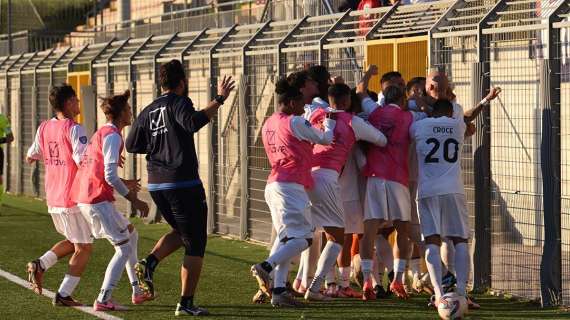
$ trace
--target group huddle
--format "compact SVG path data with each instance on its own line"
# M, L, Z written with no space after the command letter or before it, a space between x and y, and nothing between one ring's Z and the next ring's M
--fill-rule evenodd
M406 83L399 72L388 72L381 77L382 92L378 95L368 89L370 79L379 72L372 64L354 89L349 88L341 78L332 78L326 68L317 66L291 74L276 84L277 111L267 119L262 129L262 139L271 167L265 191L265 198L271 214L275 237L269 257L250 268L260 287L253 301L261 303L270 298L272 306L295 307L305 305L294 297L303 297L308 301L326 301L336 297L373 300L392 294L405 300L412 290L433 293L430 305L436 307L447 303L443 295L452 289L472 308L479 307L467 294L467 285L470 270L468 213L462 178L461 161L464 139L476 131L472 122L500 92L500 88L495 88L475 107L465 112L456 100L445 73L434 71L425 78L415 78ZM289 269L292 260L300 256L299 269L293 284L289 285ZM350 284L351 273L356 276L363 292L352 289ZM407 288L406 273L407 266L413 275L412 288ZM419 264L424 257L428 273L422 276ZM382 285L385 272L389 280L389 287L385 289ZM388 240L393 233L395 239L392 246Z

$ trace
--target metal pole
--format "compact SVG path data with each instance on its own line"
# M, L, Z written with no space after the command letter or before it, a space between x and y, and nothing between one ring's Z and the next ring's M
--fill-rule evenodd
M8 56L12 55L12 49L13 51L12 44L12 1L8 0L7 5L7 26L8 46Z

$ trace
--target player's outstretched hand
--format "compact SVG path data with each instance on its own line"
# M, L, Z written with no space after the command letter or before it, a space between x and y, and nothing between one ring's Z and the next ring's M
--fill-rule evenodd
M332 84L344 84L345 82L345 80L341 77L343 76L334 76L330 78L331 85Z
M476 132L476 127L474 123L470 122L469 121L466 125L465 137L469 137L475 134Z
M356 87L356 92L358 95L368 95L368 90L369 82L371 77L378 74L378 68L377 66L372 64L373 65L369 65L363 77L359 82ZM360 97L363 98L362 96Z
M224 76L223 80L218 84L217 93L217 94L223 96L225 100L226 99L234 88L235 88L235 81L231 79L233 78L230 76Z
M491 89L488 94L485 98L489 101L491 101L498 97L502 90L500 87L494 87L496 88L491 88Z
M379 70L377 65L372 64L370 65L369 65L367 70L366 73L367 74L369 74L371 76L377 75L379 74Z
M118 166L121 168L125 167L124 166L125 160L126 160L125 156L121 154L120 157Z
M122 180L125 185L126 185L129 190L135 193L137 193L139 192L141 188L140 179L127 180L123 179Z
M143 218L147 217L149 213L149 207L147 203L139 199L136 199L133 203L133 205L138 212L140 212L140 217Z

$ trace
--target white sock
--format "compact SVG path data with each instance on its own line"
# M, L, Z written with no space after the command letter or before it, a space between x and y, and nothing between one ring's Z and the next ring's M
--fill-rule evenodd
M436 298L439 299L443 294L441 268L442 270L441 256L440 251L440 247L436 245L432 244L426 244L426 252L425 256L427 267L433 287L435 292Z
M328 288L328 285L332 284L336 284L337 278L336 269L336 265L335 267L334 263L332 267L326 275L325 280L325 284ZM335 262L336 264L336 261Z
M375 241L377 255L380 262L388 269L387 272L390 273L393 269L394 260L392 247L388 241L384 236L378 236Z
M333 269L335 263L342 249L342 246L332 241L327 241L327 242L319 258L315 275L310 287L311 291L315 292L319 291L325 278L329 272Z
M66 274L58 290L58 292L62 297L66 297L71 296L73 292L78 284L80 280L80 277L73 276L68 274Z
M286 260L281 263L275 266L274 271L274 288L282 288L286 287L286 283L288 279L289 268L290 264L290 260ZM288 242L291 241L290 239Z
M445 265L447 270L451 273L455 275L456 274L455 261L455 247L452 242L451 240L446 239L442 239L441 254L441 259Z
M38 259L40 260L40 264L43 270L46 271L50 268L57 263L58 259L57 255L52 251L50 250L46 252Z
M470 270L470 261L468 243L459 243L455 245L455 263L456 267L457 287L457 293L460 295L466 296L466 288Z
M322 239L320 230L313 234L313 239L312 244L309 249L303 252L302 259L304 259L304 266L302 284L303 288L308 288L312 281L315 273L318 260L320 255L321 249L321 245Z
M373 260L371 259L361 259L361 270L363 274L363 280L366 284L366 282L371 280L371 275L373 268Z
M410 260L409 267L414 277L416 277L416 275L419 279L419 275L421 274L421 262L420 258L414 258Z
M276 250L266 261L275 267L286 262L289 264L290 260L294 257L299 254L308 247L308 243L306 239L293 238L284 243L282 242ZM289 265L286 269L288 270Z
M133 295L139 295L143 292L139 286L138 279L134 268L138 260L137 252L138 244L138 234L137 230L133 230L129 236L129 242L132 250L127 261L125 266L128 277L133 291Z
M339 267L340 274L340 278L339 283L340 287L345 288L350 286L350 279L351 267Z
M407 262L406 260L398 258L397 258L395 259L394 260L394 269L395 273L394 278L402 283L404 283L404 274Z
M106 270L101 291L96 301L103 303L108 301L111 297L112 290L115 288L121 277L124 268L130 255L132 250L131 246L128 242L119 246L115 246L115 253L109 263Z

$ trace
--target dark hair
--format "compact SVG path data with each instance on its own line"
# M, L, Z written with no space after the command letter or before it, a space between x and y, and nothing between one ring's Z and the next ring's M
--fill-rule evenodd
M433 111L434 113L443 114L449 114L453 112L453 105L449 100L445 99L439 99L435 101L436 102L432 105Z
M329 72L326 67L325 67L321 65L314 65L316 66L311 66L307 71L310 78L311 78L320 84L320 85L329 83L330 77L331 77Z
M49 102L52 107L54 111L63 111L64 106L66 101L71 98L76 97L76 93L72 87L66 83L62 83L62 84L54 86L50 89L49 96Z
M302 98L302 94L298 88L290 85L286 79L281 79L276 83L275 88L275 92L277 95L277 102L280 104L287 104L294 100L300 99Z
M349 109L347 111L351 112L356 114L362 112L362 109L361 100L357 93L356 92L356 88L352 88L350 92L351 100L351 105Z
M376 92L369 90L367 91L368 95L373 101L378 102L378 94Z
M427 78L423 77L414 77L407 83L406 88L406 92L408 93L412 90L414 86L421 84L421 82L425 82Z
M381 80L381 84L392 80L396 78L400 78L403 76L397 71L391 71L382 75Z
M124 110L127 105L128 101L130 97L130 91L126 90L123 94L109 97L102 98L102 102L100 107L103 112L108 118L117 119Z
M351 89L345 84L344 84L339 83L331 85L328 89L328 96L337 101L343 97L348 96L350 96L350 93Z
M302 71L294 72L287 76L287 82L292 86L298 88L296 89L300 89L304 87L307 80L311 79L308 73L308 71L304 70Z
M385 104L395 103L396 104L400 103L403 99L404 98L404 94L403 89L397 86L396 86L390 85L392 86L388 86L384 91L383 89L383 94L385 98Z
M160 66L159 75L160 84L163 89L172 90L176 89L179 85L181 80L185 80L186 78L184 67L179 60L174 59Z

